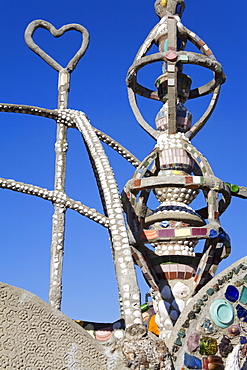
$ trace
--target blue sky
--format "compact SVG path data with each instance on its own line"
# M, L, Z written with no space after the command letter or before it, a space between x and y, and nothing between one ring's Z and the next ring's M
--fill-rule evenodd
M151 151L155 143L138 125L129 106L125 82L126 73L145 37L158 20L153 8L153 0L141 0L118 2L112 0L98 1L71 0L67 3L63 0L38 1L28 0L10 0L1 3L0 29L1 39L1 81L0 102L26 104L55 109L57 105L57 72L53 70L26 47L23 36L26 26L35 19L43 19L52 23L57 28L68 23L80 23L90 31L91 41L88 51L72 74L69 108L84 111L90 118L92 125L107 133L129 149L141 160ZM246 81L245 61L247 56L245 43L246 33L245 19L247 4L241 0L231 1L209 1L189 0L182 20L185 26L197 33L207 43L223 66L227 77L227 83L223 85L219 102L211 119L192 142L208 160L216 176L227 182L247 186L246 166L245 162L247 129L246 110ZM117 290L107 230L72 211L68 211L65 247L62 311L72 318L96 321L115 321L118 317ZM48 202L34 197L0 189L1 208L0 219L1 230L0 237L1 253L0 280L28 290L47 301L49 283L49 253L51 237L51 219L54 207ZM0 143L0 177L9 178L53 189L54 162L55 123L48 119L23 115L0 113L1 134ZM92 172L80 134L71 128L68 133L69 145L66 189L69 196L103 212ZM247 201L233 198L231 205L221 219L222 225L232 238L232 255L220 265L219 271L246 254L246 241ZM59 39L53 39L46 30L37 30L33 39L64 66L79 46L79 35L73 31ZM110 148L106 148L121 191L135 169ZM192 78L194 88L212 78L208 71L204 72L201 67L189 67L185 70ZM148 122L152 124L161 104L143 99L140 105ZM205 110L208 102L208 97L187 103L195 122ZM140 73L142 82L152 88L154 82L161 72L158 64ZM148 289L141 279L142 299Z

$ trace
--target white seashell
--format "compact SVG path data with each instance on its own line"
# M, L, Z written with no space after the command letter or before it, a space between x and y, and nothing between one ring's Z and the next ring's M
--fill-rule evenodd
M160 317L158 313L156 313L155 318L155 323L156 323L159 328L160 326Z
M122 338L124 334L123 330L116 330L114 331L114 335L117 339L121 339Z
M155 312L157 313L158 311L158 302L155 300L153 300L153 307Z
M165 134L160 135L157 139L157 144L161 144L162 142L167 140L167 135Z
M181 282L177 282L174 286L172 290L172 292L175 298L183 298L187 297L190 293L190 288L186 286L186 285ZM183 250L182 254L184 252Z
M161 316L165 319L168 317L168 314L164 301L159 301L159 306L158 304L159 308L159 312Z
M173 327L173 325L170 319L166 319L164 323L165 328L168 329L172 329Z
M168 338L168 340L172 332L171 330L162 330L162 332L160 334L160 338L163 339Z
M183 311L185 306L185 302L181 299L177 298L176 297L172 304L174 308L174 304L175 302L177 306L180 312L181 312Z
M240 351L241 347L240 345L236 345L233 350L228 356L226 360L226 363L225 370L240 370Z

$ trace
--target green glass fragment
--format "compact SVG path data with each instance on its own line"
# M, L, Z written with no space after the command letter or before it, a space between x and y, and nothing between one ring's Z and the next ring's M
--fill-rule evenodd
M207 290L207 294L211 296L214 294L214 290L215 289L211 288Z
M185 331L185 329L180 329L178 333L177 334L179 337L184 338L186 334Z
M203 337L200 342L200 347L199 351L201 355L207 355L205 356L214 355L217 353L218 349L217 343L216 339L215 339L208 337Z
M141 305L141 312L144 313L145 312L150 308L148 304L146 303L145 303Z
M229 280L233 277L233 273L231 270L227 275L227 279Z
M178 336L174 343L175 344L179 346L182 346L182 342L180 337Z
M237 193L239 190L239 186L237 185L231 185L231 190L232 192Z

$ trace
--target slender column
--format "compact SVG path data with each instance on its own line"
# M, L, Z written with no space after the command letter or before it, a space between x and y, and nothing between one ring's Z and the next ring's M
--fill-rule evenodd
M168 134L173 134L177 132L176 125L176 117L177 95L177 74L175 64L177 63L169 62L168 60L168 118L169 116L168 123ZM177 22L173 16L168 16L168 46L169 50L173 51L177 51Z
M52 225L51 261L50 262L50 284L49 299L50 303L54 308L59 309L61 308L62 291L62 275L63 263L64 245L65 223L65 217L66 207L60 204L54 203L54 211ZM67 138L67 127L63 124L57 122L57 132L55 148L56 156L55 181L54 190L58 192L64 193L65 189L66 171L66 155L68 147ZM58 109L68 109L68 97L70 77L69 73L64 68L59 72L58 93Z

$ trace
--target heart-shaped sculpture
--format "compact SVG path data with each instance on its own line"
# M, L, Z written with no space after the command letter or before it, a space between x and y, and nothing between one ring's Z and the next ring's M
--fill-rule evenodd
M87 30L82 26L78 24L69 24L63 26L57 30L52 24L46 21L42 20L36 20L31 22L26 29L25 34L25 41L29 48L33 51L47 63L53 68L59 72L65 69L38 46L33 40L33 35L36 29L41 28L48 30L55 38L62 36L66 32L72 30L79 31L82 35L82 42L80 48L77 52L69 62L65 68L68 72L72 72L75 68L77 64L82 57L86 51L89 44L89 34Z

